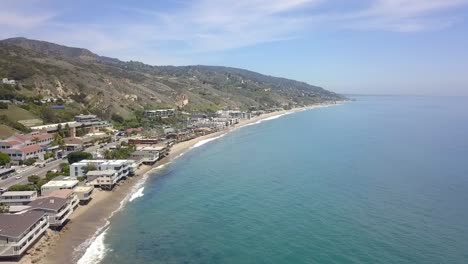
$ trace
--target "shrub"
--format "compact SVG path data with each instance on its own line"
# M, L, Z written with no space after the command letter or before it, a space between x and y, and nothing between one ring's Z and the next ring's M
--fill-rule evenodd
M36 189L34 185L29 185L31 184L26 185L23 185L17 184L12 186L7 190L10 191L35 191Z
M30 158L26 160L22 163L25 165L29 166L33 165L36 161L36 159L32 158Z
M4 153L0 153L0 165L4 165L10 163L11 159L10 156Z
M72 163L78 162L82 160L88 159L92 159L93 157L94 156L90 153L82 151L79 151L75 152L69 153L67 157L69 164L74 164Z

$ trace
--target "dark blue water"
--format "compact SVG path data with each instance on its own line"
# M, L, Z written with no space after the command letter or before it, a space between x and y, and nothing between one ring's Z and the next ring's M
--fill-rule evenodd
M402 97L357 97L358 101L338 106L296 113L240 129L222 138L190 151L162 171L161 177L149 178L145 185L144 195L130 203L116 216L104 238L106 253L101 263L468 263L468 98Z

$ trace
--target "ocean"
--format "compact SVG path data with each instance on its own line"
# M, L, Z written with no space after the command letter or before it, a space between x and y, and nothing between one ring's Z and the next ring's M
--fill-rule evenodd
M440 97L359 96L356 101L282 116L241 128L209 142L203 142L160 170L159 177L148 177L123 207L112 219L110 227L95 239L80 263L218 263L468 263L468 98Z

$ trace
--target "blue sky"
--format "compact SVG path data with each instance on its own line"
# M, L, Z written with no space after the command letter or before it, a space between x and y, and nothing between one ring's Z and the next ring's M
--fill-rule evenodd
M0 0L0 39L20 36L49 41L66 45L87 48L96 53L125 60L135 60L155 65L180 65L201 64L240 67L267 74L300 80L343 93L444 95L468 95L468 0L238 0L183 0L165 1L83 0L77 1L55 0Z

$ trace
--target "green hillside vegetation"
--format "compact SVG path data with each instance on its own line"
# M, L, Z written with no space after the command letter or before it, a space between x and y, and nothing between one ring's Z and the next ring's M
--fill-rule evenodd
M6 125L2 124L0 124L0 137L1 139L6 138L10 136L11 136L17 132L17 131Z
M39 118L27 110L24 109L16 105L10 104L9 104L7 109L0 109L0 115L5 115L7 116L13 121L25 120L30 119L35 119Z
M123 117L126 122L136 124L139 118L138 114L147 109L170 108L178 108L184 111L194 111L213 112L220 109L235 108L243 110L254 109L264 109L280 107L290 107L345 99L341 95L301 82L264 75L250 71L235 68L212 66L153 66L134 61L126 62L97 55L85 49L67 47L47 42L31 40L23 38L15 38L0 41L0 78L16 79L19 83L6 89L0 87L0 98L23 100L27 103L22 107L21 115L25 117L37 116L47 122L69 121L76 113L93 113L109 121L113 114ZM50 104L38 104L37 100L46 97L55 97L66 109L50 109ZM184 106L184 99L188 100L188 104ZM20 118L16 117L10 120L15 121Z

